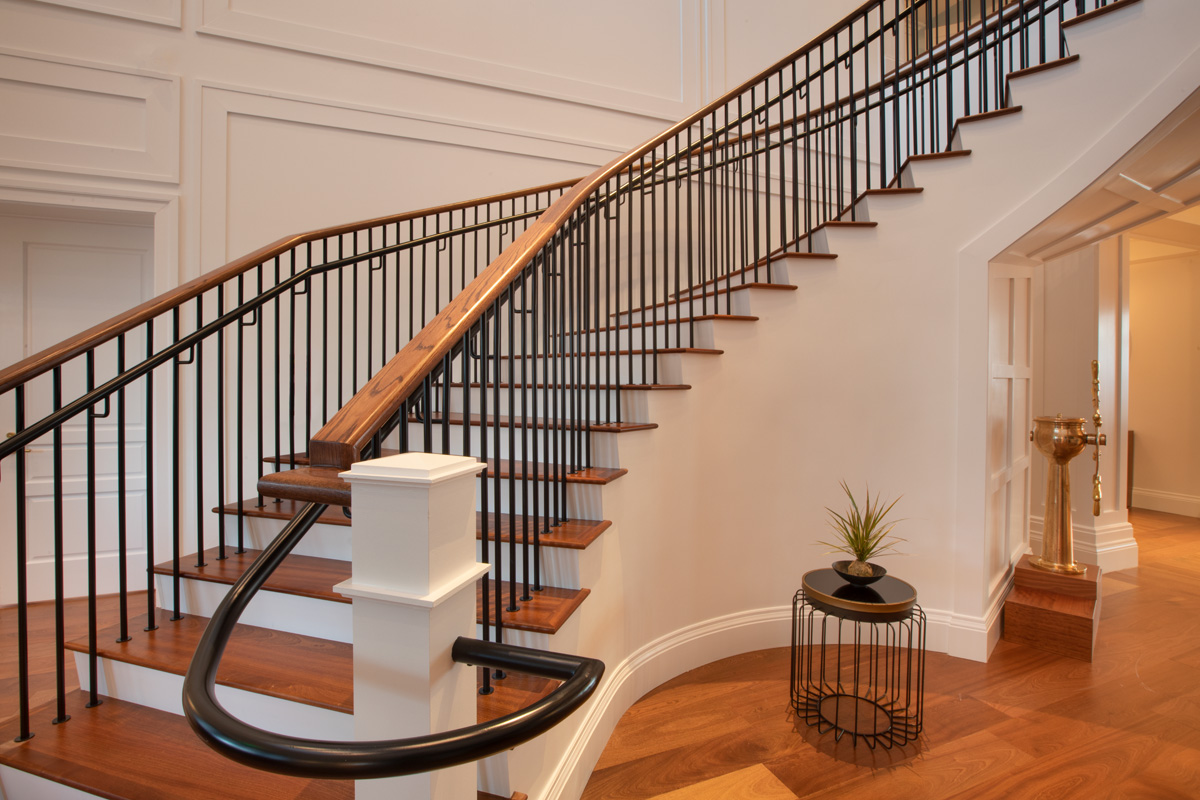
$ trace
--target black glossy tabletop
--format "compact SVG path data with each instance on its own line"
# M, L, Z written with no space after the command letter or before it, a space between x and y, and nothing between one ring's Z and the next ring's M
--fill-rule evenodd
M855 586L847 582L832 569L826 568L805 573L802 582L802 589L807 599L815 606L828 613L853 619L884 622L907 618L916 603L916 590L903 580L887 575L867 586Z

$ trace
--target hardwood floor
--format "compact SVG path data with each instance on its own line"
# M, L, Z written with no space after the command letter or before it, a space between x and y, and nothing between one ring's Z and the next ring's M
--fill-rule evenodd
M930 652L927 660L925 731L915 744L896 750L854 748L847 737L840 742L796 721L788 702L788 648L759 651L723 660L678 677L648 694L623 717L585 789L584 800L632 800L665 796L669 800L832 798L1095 798L1200 798L1200 520L1137 510L1131 514L1140 546L1140 568L1103 575L1101 620L1095 660L1090 664L1001 641L986 665ZM0 612L0 724L16 714L15 615L8 608ZM34 640L34 704L53 698L53 639ZM71 603L67 615L68 640L86 634L82 605ZM43 632L51 629L49 605L31 610L31 628ZM115 612L115 598L101 599L102 619ZM71 658L67 658L67 686L78 686ZM144 595L130 599L134 614L144 609Z
M922 800L1006 798L1200 798L1200 520L1146 511L1130 512L1140 549L1139 568L1103 574L1101 622L1092 664L1001 641L986 664L930 653L927 660L925 729L918 741L905 748L872 750L807 727L791 712L788 694L789 648L757 651L710 664L665 683L634 705L621 719L584 792L584 800L763 798L918 798Z

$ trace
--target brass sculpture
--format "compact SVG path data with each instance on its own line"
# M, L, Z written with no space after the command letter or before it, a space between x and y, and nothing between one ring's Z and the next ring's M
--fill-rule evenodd
M1086 567L1075 564L1073 557L1073 537L1071 515L1069 462L1086 447L1094 445L1095 471L1093 477L1093 516L1100 516L1101 480L1099 473L1100 447L1106 444L1106 435L1098 433L1102 423L1099 407L1098 361L1092 361L1092 378L1093 420L1096 434L1087 434L1084 427L1087 421L1083 418L1037 417L1029 437L1048 460L1042 556L1031 561L1034 566L1053 572L1078 575L1086 572Z

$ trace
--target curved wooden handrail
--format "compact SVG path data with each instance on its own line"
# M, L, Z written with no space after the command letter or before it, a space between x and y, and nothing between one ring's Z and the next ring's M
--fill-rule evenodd
M574 184L573 179L492 196L319 229L285 237L183 284L8 367L0 371L0 394L66 363L75 357L99 346L239 275L302 244L358 231L522 197L542 192L567 188Z

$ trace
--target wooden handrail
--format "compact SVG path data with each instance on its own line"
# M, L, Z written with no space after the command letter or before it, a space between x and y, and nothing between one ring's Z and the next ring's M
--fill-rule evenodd
M329 469L347 469L358 459L374 435L400 410L403 404L483 316L486 311L521 274L533 258L596 190L608 181L624 173L657 169L664 160L654 158L655 149L698 123L749 90L819 48L878 6L879 0L869 0L801 48L669 128L584 178L567 191L450 303L356 394L310 441L309 452L313 467ZM882 81L854 92L850 98L837 99L803 116L822 114L849 103L891 81L898 80L969 45L973 36L984 35L1005 22L1022 7L1014 1L1001 4L997 17L983 19L887 74ZM756 138L774 132L794 121L780 121L752 134ZM699 142L684 155L685 159L714 145ZM743 140L739 134L731 143Z
M623 172L654 165L654 158L646 162L645 155L694 125L741 94L798 59L877 5L878 0L870 0L806 45L704 107L579 181L556 201L436 316L312 437L309 446L310 465L319 469L347 469L357 460L377 431L398 412L407 398L420 387L426 375L436 368L528 265L533 258L595 190Z
M570 187L576 182L571 180L441 206L334 226L285 237L164 293L8 367L0 371L0 395L65 363L77 356L101 345L241 274L302 244L367 229L455 211Z

